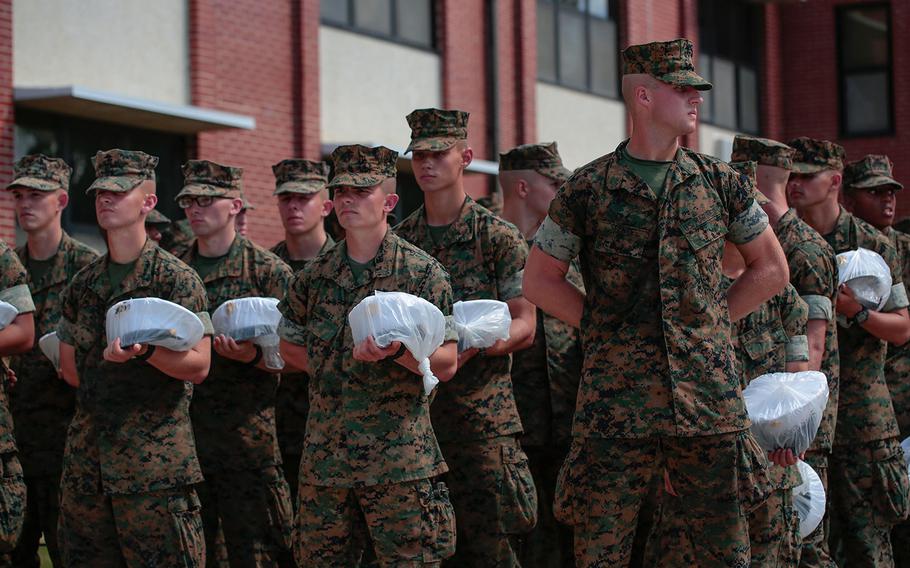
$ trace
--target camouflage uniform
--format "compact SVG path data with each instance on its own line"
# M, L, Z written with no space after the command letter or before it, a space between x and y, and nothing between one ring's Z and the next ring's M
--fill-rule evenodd
M890 343L887 348L887 358L885 364L885 376L891 396L900 434L900 440L910 436L910 345L896 346ZM869 155L860 160L847 165L844 174L844 187L850 189L858 189L887 186L900 190L904 187L893 177L891 160L886 156ZM895 565L902 568L910 566L910 521L906 520L893 527L891 538ZM882 231L897 251L904 284L910 281L910 235L898 231L891 227L886 227Z
M455 551L454 516L444 483L433 484L433 478L447 471L430 419L430 400L424 393L420 378L389 358L378 362L364 362L353 359L353 338L346 319L351 309L376 290L399 291L416 295L439 307L444 314L451 314L452 294L445 270L429 256L389 231L384 237L370 267L357 279L351 270L345 241L315 259L294 277L286 299L278 306L284 316L279 331L284 340L305 347L312 376L309 385L310 405L300 471L299 501L296 528L295 557L300 566L357 566L365 547L372 545L380 566L436 566ZM341 146L333 152L336 174L332 185L372 187L395 175L396 153L383 147ZM445 341L456 341L454 329L447 323Z
M537 324L533 346L513 354L512 372L514 393L524 432L520 442L529 459L529 465L537 492L537 526L523 539L519 560L523 567L565 566L574 563L572 528L557 522L553 514L552 505L559 468L568 453L571 436L572 417L581 373L581 346L578 330L537 309ZM500 154L499 171L532 170L562 184L571 174L571 170L564 168L555 143L522 145ZM577 262L572 261L566 279L583 291L583 283Z
M720 265L725 240L748 244L767 228L767 218L754 199L751 181L717 160L680 147L660 195L619 162L627 141L616 150L577 170L559 191L535 240L535 247L566 263L579 254L587 293L581 323L584 360L573 427L573 443L557 484L556 515L575 527L575 553L577 566L627 566L642 498L666 468L679 497L663 497L648 546L654 563L678 566L743 566L749 564L748 512L763 502L771 492L765 455L750 434L730 334L731 329ZM624 53L624 73L646 73L672 84L711 88L693 69L691 43L684 40L629 47Z
M510 376L511 357L478 354L460 368L451 382L441 389L432 407L433 425L451 470L446 478L452 497L458 524L458 548L450 563L454 566L510 566L516 564L520 535L529 532L536 523L536 494L526 455L519 445L518 436L522 431ZM486 299L507 301L521 296L521 278L528 251L525 241L515 226L502 220L467 197L458 217L437 242L431 234L424 206L418 209L395 228L397 234L435 257L449 271L455 301ZM408 151L443 151L466 139L468 114L461 111L427 109L413 111L407 118L412 134Z
M132 298L155 297L174 302L198 314L211 335L211 325L206 310L205 289L195 272L148 239L132 269L114 292L108 274L109 254L97 259L80 271L61 295L62 317L57 331L61 342L73 346L80 385L76 394L76 411L68 430L64 456L58 537L65 566L202 566L205 556L199 500L192 486L202 480L189 412L193 384L170 377L137 357L124 363L111 363L102 358L108 339L104 331L107 310L117 302ZM94 162L97 179L88 190L129 191L146 179L154 179L155 157L133 151L113 150L96 154Z
M184 218L173 222L162 233L162 238L159 244L163 248L178 257L185 253L195 237L188 219Z
M821 426L804 460L817 472L827 492L828 457L832 449L837 412L839 365L836 322L833 307L837 291L837 267L834 251L821 235L798 217L794 209L789 209L778 221L774 230L787 258L791 283L809 307L809 320L826 320L825 350L820 369L828 378L829 394ZM734 139L732 160L754 160L760 164L792 170L794 149L777 141L740 135ZM828 514L820 526L803 541L799 557L801 566L817 568L834 566L828 547Z
M0 486L0 556L0 563L7 564L11 561L6 555L12 551L20 537L25 519L27 502L26 497L27 490L18 456L14 433L13 419L7 395L6 360L0 358L0 372L3 376L0 382L0 472L3 482ZM13 250L0 239L0 300L14 306L20 314L35 312L35 307L27 283L26 270Z
M45 334L55 331L60 317L60 293L80 269L98 256L96 252L64 233L55 255L45 261L51 264L37 282L34 274L28 274L28 283L35 306L35 342L32 351L11 358L11 366L17 377L16 388L9 392L10 408L14 421L21 463L29 496L22 536L11 558L15 566L39 566L38 545L43 532L49 555L56 565L62 565L57 544L57 521L59 509L59 488L66 429L73 415L75 406L75 390L60 379L57 371L39 349L37 340ZM14 179L6 189L22 188L43 191L68 190L71 169L63 160L40 155L30 155L23 158L14 165ZM27 245L17 249L16 253L24 266L30 265Z
M299 373L282 373L282 377L278 390L276 412L277 435L285 476L290 486L292 508L297 506L297 488L304 436L309 405L308 396L309 377L306 372ZM326 187L329 168L327 163L296 159L287 159L272 167L276 180L275 196L284 193L296 193L309 194L321 191ZM291 258L285 241L281 241L270 250L284 261L295 273L304 268L310 260L295 260ZM334 241L329 235L318 254L323 254L334 245Z
M195 388L191 413L205 483L198 488L202 503L207 548L213 551L220 518L230 565L244 567L286 565L291 562L290 552L292 521L289 487L284 477L277 440L275 410L279 376L251 365L223 357L213 351L208 380ZM207 309L212 313L226 301L246 297L264 297L283 298L291 275L289 268L275 255L237 234L225 258L209 273L202 276L208 298ZM202 160L190 160L183 168L186 183L178 196L214 196L241 197L241 169ZM192 241L180 259L195 269L200 263L197 241Z
M884 363L887 344L868 333L858 324L838 315L838 335L840 358L840 388L834 446L829 467L830 497L833 529L842 542L844 558L847 562L878 566L890 566L892 555L889 534L892 526L907 516L910 485L899 444L897 424L884 374ZM908 303L896 251L887 238L870 225L841 208L834 230L824 237L837 254L862 247L879 253L892 269L893 286L885 312L906 308ZM843 147L827 141L799 137L788 144L796 149L793 170L803 173L813 173L831 169L843 170Z

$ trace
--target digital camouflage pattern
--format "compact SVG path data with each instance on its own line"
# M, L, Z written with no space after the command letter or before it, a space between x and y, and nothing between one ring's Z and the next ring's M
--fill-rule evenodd
M499 154L499 171L532 170L560 183L564 182L573 172L564 166L558 151L556 142L549 143L521 145Z
M125 299L155 297L176 303L199 315L207 322L205 288L194 271L147 239L133 269L123 280L116 294L112 291L108 274L109 255L98 258L79 272L63 292L61 299L62 316L57 330L60 341L74 346L76 367L80 381L76 396L76 412L68 430L63 467L63 491L65 500L67 492L86 495L130 495L186 486L202 480L189 413L193 384L170 377L146 362L134 359L121 364L104 361L103 350L109 343L104 331L107 310L114 304Z
M844 176L843 187L847 189L861 189L885 186L891 187L896 190L900 190L904 187L893 176L893 165L890 159L884 155L868 155L861 159L847 164L844 170Z
M154 225L163 228L170 225L172 223L170 219L155 209L152 209L147 216L145 220L145 225Z
M294 273L304 268L312 259L304 260L295 260L290 257L290 253L287 246L286 241L281 241L274 246L269 250L278 256L291 268ZM320 250L317 256L322 254L336 244L332 236L326 235L327 239Z
M677 39L671 41L659 42L637 45L631 45L622 51L622 74L648 74L665 83L683 86L691 86L698 90L710 90L713 85L695 72L693 48L692 42L686 39Z
M146 180L156 181L155 168L159 161L158 157L139 151L113 149L105 151L98 151L93 160L96 178L87 190L86 194L96 190L119 192L128 192Z
M669 172L664 195L671 196L660 207L652 189L619 163L618 154L625 146L625 141L617 150L579 169L560 189L534 242L545 252L566 261L578 252L587 293L581 328L585 356L573 428L573 437L642 438L657 436L699 436L741 431L749 427L730 339L731 324L726 304L726 290L721 281L721 258L725 239L741 244L756 238L767 226L767 218L755 202L751 183L724 163L681 147ZM548 224L574 245L567 250L547 233Z
M208 160L190 160L182 166L182 172L184 176L184 186L174 200L187 196L207 196L220 197L243 198L242 187L242 168L222 165Z
M42 154L34 154L25 156L14 164L13 173L13 181L8 184L7 189L12 189L17 187L45 191L63 190L68 192L72 169L64 160L47 156Z
M806 174L812 174L827 170L843 170L846 153L843 147L838 144L826 140L814 139L807 137L801 137L790 140L787 144L794 149L792 172Z
M387 485L350 488L302 485L299 507L304 514L297 515L295 557L299 566L317 566L329 568L347 568L356 566L414 566L439 566L440 561L452 555L456 546L454 514L445 483L423 479Z
M330 167L326 162L300 159L285 159L271 167L276 180L276 188L273 194L278 195L285 193L294 193L309 194L316 193L326 188Z
M184 217L174 222L162 232L162 238L159 245L172 254L179 257L184 254L195 238L195 236L190 226L189 220Z
M515 226L497 217L467 197L462 207L460 215L437 243L430 233L424 206L419 208L394 229L397 234L437 259L450 275L455 301L490 299L504 302L521 296L521 279L528 249L523 237ZM476 440L520 433L522 428L514 398L510 372L511 356L476 356L459 369L454 378L439 391L432 407L433 425L440 442Z
M180 487L126 495L79 494L74 492L65 492L62 500L60 530L64 562L61 566L140 566L202 568L205 564L206 553L199 500L193 488Z
M361 145L340 146L333 151L331 157L334 169L334 176L328 184L329 189L341 186L362 187L370 187L380 184L386 179L396 177L398 153L383 146L373 147L368 147Z
M430 422L429 400L423 393L420 377L391 360L364 362L353 359L354 345L347 318L351 309L376 290L407 292L427 300L447 315L451 314L451 290L444 269L425 253L388 231L371 266L356 281L347 260L347 247L343 241L313 261L294 276L287 297L278 306L284 317L278 331L282 339L306 347L311 375L309 393L310 405L300 471L300 484L327 487L350 487L397 483L433 477L447 470ZM454 329L449 324L446 331L446 341L456 340ZM441 394L451 383L446 383L437 390Z
M779 568L795 567L799 565L801 541L799 529L799 516L793 505L793 497L792 488L779 488L772 492L767 500L749 513L750 548L751 566L758 566L770 568ZM774 464L770 465L771 471L782 469ZM786 469L795 469L793 466Z
M467 140L467 125L470 113L464 111L430 108L428 109L417 109L408 114L406 119L411 130L411 140L405 152L420 151L443 151L449 149L461 140Z
M910 436L910 343L899 346L888 344L885 366L885 376L891 395L894 409L897 420L900 440ZM905 284L910 282L910 235L898 231L888 226L882 232L887 236L897 252L900 263L902 279Z
M10 391L10 404L15 426L21 464L31 496L28 500L25 529L16 553L19 558L36 556L40 537L43 532L50 554L59 563L57 540L57 517L60 480L67 429L75 410L75 390L59 377L57 371L38 347L38 338L56 330L61 316L61 302L63 290L79 270L96 259L98 253L64 233L49 269L36 281L30 273L28 283L35 306L34 322L35 330L35 344L31 351L12 357L11 366L17 377L16 388ZM27 244L15 250L24 267L30 263Z
M789 170L792 169L794 149L780 142L769 139L739 134L734 139L731 158L731 162L753 161L761 165L771 166Z
M750 564L747 513L767 499L772 487L767 475L767 463L763 451L747 431L687 438L664 438L646 441L617 438L575 437L569 455L560 472L554 509L558 520L573 526L575 531L575 565L579 567L628 566L641 503L655 483L662 485L665 469L678 497L660 491L653 530L646 547L643 566L729 566L746 567Z
M758 163L754 161L747 161L737 162L731 161L729 164L733 170L747 177L753 185L757 185L757 171ZM759 191L756 190L753 196L757 203L761 206L767 205L770 201L766 196Z

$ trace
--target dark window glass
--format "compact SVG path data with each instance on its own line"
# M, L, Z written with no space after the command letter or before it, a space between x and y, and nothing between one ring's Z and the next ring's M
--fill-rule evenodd
M321 22L371 35L392 40L419 47L432 48L434 40L434 0L321 0Z
M537 0L538 51L538 79L611 97L617 97L619 92L618 69L617 0Z
M891 83L890 12L888 4L841 7L838 12L839 67L841 130L843 135L878 135L891 133L893 129Z

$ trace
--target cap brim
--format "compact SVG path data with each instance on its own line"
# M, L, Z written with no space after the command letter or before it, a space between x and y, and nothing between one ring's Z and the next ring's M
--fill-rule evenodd
M19 187L43 191L54 191L60 189L64 189L60 184L45 179L32 177L20 177L12 181L7 187L7 189L12 189Z
M279 184L273 194L274 195L278 195L286 193L309 194L314 194L326 188L326 182L319 180L306 180L304 181L291 181Z
M96 179L87 190L86 193L89 193L95 190L118 192L125 192L130 191L147 179L135 176L109 176Z
M561 183L565 182L572 175L573 171L564 167L554 167L552 168L544 168L536 170L538 173Z
M222 187L203 184L189 184L184 186L175 199L185 196L207 196L218 197L227 196L241 198L241 197L238 191L234 191L232 196L229 189Z
M850 188L863 189L886 186L891 186L899 190L903 189L903 185L890 177L882 175L874 176L865 178L861 181L857 182L851 182L849 186Z
M359 174L343 173L338 173L327 185L328 189L342 186L355 187L370 187L378 185L388 178L382 175L358 173Z
M713 85L693 71L679 71L658 77L662 81L674 85L687 86L691 86L697 90L711 90Z
M441 137L437 138L425 138L414 140L413 139L405 151L407 153L414 151L444 151L454 146L460 139L455 137Z
M812 174L827 170L832 169L828 164L813 164L802 162L793 162L791 172L802 174Z

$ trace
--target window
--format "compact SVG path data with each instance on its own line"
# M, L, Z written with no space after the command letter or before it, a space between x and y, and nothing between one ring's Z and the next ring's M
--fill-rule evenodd
M619 95L618 67L617 0L537 0L538 51L538 76L540 80L615 98Z
M705 101L701 109L701 115L704 122L747 133L757 134L760 129L760 92L758 72L763 43L761 31L763 26L763 11L761 6L752 5L740 0L699 0L698 10L700 34L697 65L699 73L713 84L713 90L702 93Z
M184 217L173 200L184 184L180 167L187 159L186 138L180 135L146 130L25 109L16 109L15 160L27 154L40 153L64 159L73 169L69 190L70 203L63 213L63 228L72 234L94 236L98 234L93 200L85 192L95 178L92 160L97 151L115 148L138 150L160 157L156 171L158 204L155 208L175 221Z
M421 48L434 48L434 4L432 0L321 0L321 19L323 23L356 31L365 34L392 40Z
M837 17L840 106L840 128L842 136L862 136L893 134L892 73L890 14L888 4L865 4L858 6L846 6L838 8Z

